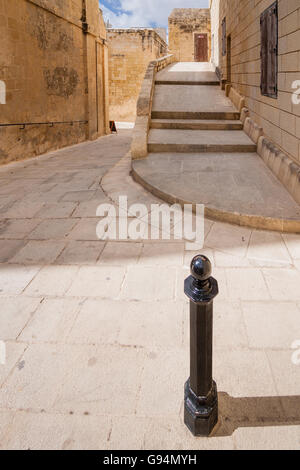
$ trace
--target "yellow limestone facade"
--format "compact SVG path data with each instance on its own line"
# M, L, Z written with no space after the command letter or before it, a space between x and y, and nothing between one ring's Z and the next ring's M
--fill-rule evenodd
M0 83L5 83L6 93L5 104L0 104L0 164L29 157L104 135L109 131L108 110L108 54L106 42L106 32L98 0L74 0L70 1L52 0L0 0L0 24L1 36L0 59Z
M169 18L169 48L171 53L175 55L176 60L182 62L193 62L197 60L196 54L195 35L200 34L207 34L207 48L208 46L207 57L208 61L210 60L211 52L211 30L210 9L193 9L183 8L181 9L174 9Z
M140 90L149 62L164 56L167 54L168 49L162 33L160 35L155 29L108 29L108 36L109 60L109 79L110 101L110 119L116 121L127 121L131 122L135 121L136 115L136 105Z

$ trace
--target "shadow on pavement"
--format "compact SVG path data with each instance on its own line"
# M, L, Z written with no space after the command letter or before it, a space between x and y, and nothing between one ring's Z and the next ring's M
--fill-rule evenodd
M219 395L219 423L213 433L213 437L218 437L231 436L237 428L246 427L263 427L300 425L300 396L257 397L246 397L238 398L229 396L227 393L221 392Z

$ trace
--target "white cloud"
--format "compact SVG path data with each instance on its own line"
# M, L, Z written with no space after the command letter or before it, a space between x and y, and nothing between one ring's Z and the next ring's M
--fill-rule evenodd
M104 3L100 0L100 6L103 11L104 18L109 20L113 27L151 27L154 23L159 27L167 27L168 22L168 18L173 8L208 8L209 0L106 0Z

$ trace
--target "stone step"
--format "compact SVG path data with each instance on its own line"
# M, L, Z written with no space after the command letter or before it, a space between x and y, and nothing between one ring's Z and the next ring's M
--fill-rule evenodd
M177 85L156 85L154 91L152 110L153 118L180 119L240 119L240 114L231 101L220 88L219 86L198 86L186 85L178 87Z
M190 85L195 86L193 85L202 86L219 86L220 82L216 80L217 81L206 80L208 81L200 81L180 80L182 81L176 80L156 80L155 83L157 85Z
M151 129L172 129L195 130L243 130L243 125L241 121L233 120L191 120L159 119L153 119L151 122Z
M210 152L238 152L243 153L256 152L257 147L247 135L242 131L215 131L210 130L206 131L200 130L153 129L152 129L149 131L148 146L148 151L151 153L168 152L183 153Z
M183 120L240 120L240 113L237 111L230 112L206 111L201 112L179 111L157 111L153 110L152 113L152 119L160 119Z

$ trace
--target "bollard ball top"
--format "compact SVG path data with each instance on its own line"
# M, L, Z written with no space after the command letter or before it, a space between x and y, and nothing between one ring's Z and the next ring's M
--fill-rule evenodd
M192 259L190 270L191 268L191 275L196 279L200 281L206 281L211 277L212 271L212 266L210 261L206 256L202 255L198 255Z

